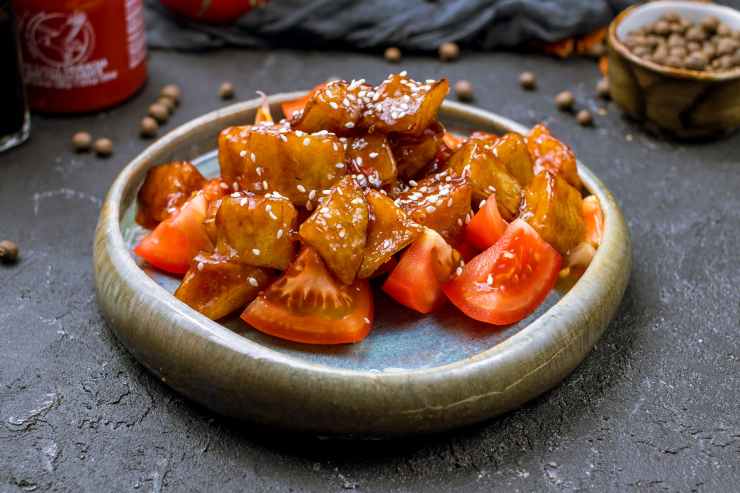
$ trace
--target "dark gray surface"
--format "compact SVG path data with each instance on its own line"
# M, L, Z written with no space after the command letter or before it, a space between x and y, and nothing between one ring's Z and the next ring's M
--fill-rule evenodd
M740 477L740 295L740 135L710 144L673 144L651 138L623 119L610 103L607 116L597 116L595 129L580 129L572 118L556 114L551 101L558 90L573 89L581 106L597 108L592 89L599 75L592 60L555 61L544 57L497 54L466 55L458 62L446 65L431 59L409 59L394 67L377 57L344 54L222 51L205 55L153 54L149 86L130 102L106 114L72 118L34 117L32 140L21 148L0 156L0 236L17 240L23 250L20 264L0 269L0 491L320 491L489 491L576 490L735 491ZM227 422L185 401L147 373L117 343L99 316L92 289L91 242L99 205L115 174L145 145L136 135L139 118L164 82L177 81L184 87L184 103L167 129L218 106L217 87L226 78L236 83L241 98L251 98L257 89L274 92L308 87L330 76L364 76L373 82L402 67L418 78L445 76L470 79L477 88L477 104L529 125L545 118L620 199L633 235L635 268L620 313L592 354L560 387L504 418L449 434L392 442L338 442L262 433L253 427ZM107 160L69 152L69 138L79 128L114 139L116 154ZM516 82L519 71L535 70L541 88L532 94L520 91Z

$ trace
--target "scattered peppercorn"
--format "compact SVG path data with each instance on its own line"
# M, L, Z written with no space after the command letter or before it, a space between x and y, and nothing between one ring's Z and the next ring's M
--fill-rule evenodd
M173 99L169 97L161 96L156 101L156 103L161 105L167 108L169 114L172 115L174 112L176 108L176 104L174 100Z
M9 240L0 241L0 261L4 263L12 263L16 261L18 257L19 251L17 244Z
M460 80L455 83L454 87L457 99L464 101L472 101L474 97L474 92L472 84L466 80Z
M148 114L155 119L160 123L164 123L168 120L169 116L169 112L167 108L163 105L159 103L155 103L150 105L148 110Z
M168 97L174 101L176 105L179 104L181 96L181 92L180 88L176 85L172 84L167 84L169 85L164 86L160 93L161 96Z
M578 123L582 126L591 126L593 123L593 118L591 114L588 110L582 110L577 113L576 118Z
M234 85L230 82L227 81L222 83L219 89L219 97L224 100L232 99L235 95L235 90Z
M399 62L401 58L401 52L399 48L395 47L389 47L385 50L384 55L386 61L393 63Z
M575 99L573 95L570 91L561 91L555 98L555 103L558 109L565 111L572 111L575 104Z
M596 91L598 96L603 99L610 99L610 88L608 79L603 78L596 84Z
M457 59L459 56L459 47L456 43L452 42L446 42L440 45L438 50L439 56L442 61L451 61Z
M676 12L668 12L655 21L629 32L623 41L624 45L636 56L660 65L702 71L707 70L722 71L740 68L740 31L734 30L715 16L708 16L696 22L689 21Z
M97 155L104 157L110 156L113 152L113 144L111 140L107 138L100 138L96 139L93 145L93 148Z
M75 152L86 152L90 150L92 143L92 136L87 132L81 131L74 134L72 138L72 142Z
M141 120L140 125L140 136L150 138L157 135L159 129L159 125L157 121L153 118L148 115Z
M526 90L534 90L536 87L536 79L535 75L531 72L522 72L519 77L519 82L522 88Z

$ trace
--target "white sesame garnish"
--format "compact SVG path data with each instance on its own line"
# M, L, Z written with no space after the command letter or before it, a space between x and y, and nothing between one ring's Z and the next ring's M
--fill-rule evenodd
M374 159L378 157L378 152L371 152L367 155L372 159Z
M219 185L220 188L225 190L229 188L229 186L224 182L219 183Z
M462 218L458 218L457 221L458 226L462 226L463 225L463 221Z
M344 126L349 129L354 128L355 124L352 122L347 122Z
M204 263L202 262L198 262L197 266L197 270L200 271L202 271L204 268Z
M479 205L479 209L484 207L486 203L486 200L484 199L480 201Z
M504 251L502 254L503 257L509 259L513 259L515 256L512 252L508 251Z
M239 190L240 187L238 182L234 181L232 184L232 188L236 191L240 191Z
M275 215L275 213L271 210L267 210L268 214L271 218L273 220L277 221L278 219L277 215Z
M267 180L263 180L262 183L263 186L266 191L269 188Z
M363 163L363 161L362 157L359 157L359 156L355 158L355 163L356 161L357 166L362 167Z
M255 162L256 160L256 156L254 152L252 152L250 156L251 160L251 161Z
M262 176L263 168L259 166L258 165L255 169L255 171L258 176Z
M368 317L364 317L363 319L366 324L367 322L367 324L371 323L370 319Z
M303 140L303 145L305 146L309 146L311 142L311 139L307 137Z
M492 274L488 274L486 281L486 283L490 286L492 286L493 282L493 278Z
M340 162L335 164L336 168L340 169L344 168L345 164Z
M238 198L242 196L239 193L235 192L230 195L233 198Z
M425 208L425 209L427 213L432 213L436 210L434 206L430 205Z
M258 287L258 282L254 277L250 276L248 279L249 284L253 286L254 287Z
M255 256L260 256L261 252L259 249L253 247L252 252Z
M313 200L316 196L316 192L317 193L315 189L314 189L310 191L308 196L309 200Z
M340 230L338 234L338 235L340 238L344 238L346 236L346 232L344 230Z
M281 141L286 142L288 141L287 137L283 134L280 134L279 137Z
M276 238L279 239L283 236L284 232L283 229L279 229L276 233Z
M305 193L306 191L306 189L304 185L300 184L299 183L296 187L301 193Z
M332 109L337 110L338 108L338 107L337 103L332 101L332 102L329 103L329 105Z
M313 210L314 206L312 202L309 199L305 204L305 208L309 211Z
M452 198L450 198L447 202L447 207L451 207L453 206L453 202L454 202Z
M462 275L463 271L463 268L459 266L458 265L455 272L457 276L458 276Z
M242 198L239 203L242 207L246 205L248 202L248 198L244 197L246 198Z
M242 150L239 152L239 156L243 158L245 157L247 153L246 150Z

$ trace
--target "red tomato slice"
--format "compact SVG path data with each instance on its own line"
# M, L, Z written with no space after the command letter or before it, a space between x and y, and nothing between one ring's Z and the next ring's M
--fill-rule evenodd
M290 341L313 344L338 344L359 342L366 337L372 328L373 308L372 294L367 280L357 280L351 285L344 285L333 277L315 250L305 247L283 275L249 305L240 317L259 331Z
M464 267L462 274L454 278L443 286L444 293L463 313L476 320L496 325L506 325L514 323L524 318L535 310L543 301L556 282L562 261L561 256L537 234L535 230L523 220L517 219L509 225L504 234L495 244L476 257Z
M383 290L395 300L401 304L421 313L430 313L445 304L445 297L440 285L448 280L460 261L460 255L436 231L426 228L424 232L403 254L398 264L391 273L383 285Z
M585 227L585 240L590 243L593 247L598 247L602 241L604 228L604 216L599 202L596 196L591 195L582 200L582 205Z
M308 93L304 96L298 99L284 102L281 105L282 110L284 115L286 119L291 120L296 112L302 111L307 103L314 93L317 90L322 88L327 84L323 83L316 86Z
M203 192L199 192L189 199L180 209L167 219L163 221L135 247L134 252L155 267L164 271L175 274L186 274L192 259L202 250L212 250L212 244L206 232L204 221L206 217L208 202Z
M480 250L485 250L494 244L504 233L507 227L506 221L500 216L495 198L495 194L491 194L486 201L485 205L478 210L465 229L466 240Z

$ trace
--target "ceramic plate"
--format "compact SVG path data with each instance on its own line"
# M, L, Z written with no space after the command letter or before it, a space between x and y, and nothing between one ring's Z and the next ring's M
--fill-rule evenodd
M323 434L387 435L444 430L489 418L514 408L549 389L568 375L592 348L617 309L629 277L631 257L628 232L619 207L605 186L581 163L578 169L587 188L599 198L606 216L604 241L583 277L567 292L553 291L543 305L532 315L516 325L498 328L472 321L449 306L432 316L422 316L397 305L376 289L376 320L370 336L359 344L336 346L309 346L287 342L255 331L234 317L220 323L209 320L171 295L179 281L145 266L130 251L143 232L135 223L136 193L149 167L172 160L192 159L206 176L217 176L218 166L215 150L217 135L226 126L252 123L259 100L253 100L218 110L183 125L149 147L123 170L111 187L100 215L94 246L95 278L98 303L113 332L137 359L171 387L219 413L288 429ZM524 127L491 113L454 102L445 102L439 116L449 129L463 133L479 130L528 133ZM304 94L292 93L270 97L273 115L280 115L279 103Z

